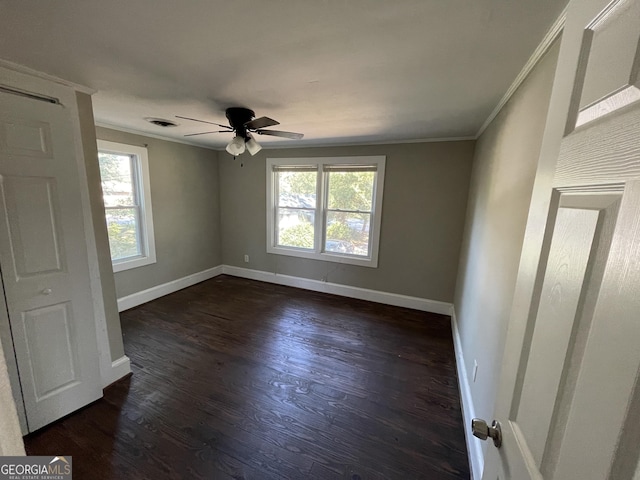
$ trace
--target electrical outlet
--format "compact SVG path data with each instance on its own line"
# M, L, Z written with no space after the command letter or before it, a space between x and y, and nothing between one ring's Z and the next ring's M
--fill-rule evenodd
M475 383L477 375L478 367L478 365L477 360L474 360L473 375L473 382Z
M244 257L244 261L245 263L249 263L249 255L245 254Z

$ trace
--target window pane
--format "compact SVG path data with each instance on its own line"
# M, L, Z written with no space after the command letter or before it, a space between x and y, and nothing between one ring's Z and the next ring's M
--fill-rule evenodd
M276 231L277 235L276 244L282 246L287 246L310 249L314 249L314 232L315 210L306 210L279 208L277 219L278 223Z
M372 211L372 201L375 172L337 172L333 171L329 173L328 209Z
M132 161L131 156L127 155L99 152L99 160L104 202L106 207L124 206L135 205L134 200L134 191L132 171Z
M115 260L144 254L140 249L139 244L138 223L139 225L138 210L135 208L106 209L106 217L111 256L112 260Z
M283 207L289 207L310 208L315 209L316 205L317 177L319 175L315 172L277 172L278 188L278 206Z
M364 214L328 211L327 216L326 237L324 249L326 252L341 253L354 255L367 256L369 251L369 235L371 214Z

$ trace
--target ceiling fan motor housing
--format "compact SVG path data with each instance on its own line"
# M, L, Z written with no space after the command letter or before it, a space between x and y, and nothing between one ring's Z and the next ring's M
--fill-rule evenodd
M200 135L212 133L234 133L237 138L244 139L246 143L250 141L257 143L253 138L252 134L266 135L294 139L299 139L303 138L303 134L276 130L265 130L265 127L270 127L275 125L279 125L279 122L271 118L265 116L258 118L254 118L256 114L252 110L242 107L231 107L226 109L225 113L230 125L231 126L224 125L214 122L176 115L176 117L192 121L215 125L225 130L211 131L184 135L188 136Z
M232 108L227 108L225 113L231 127L235 130L237 135L243 138L247 139L247 133L246 129L245 124L250 121L255 117L255 112L247 108L239 107L230 107Z

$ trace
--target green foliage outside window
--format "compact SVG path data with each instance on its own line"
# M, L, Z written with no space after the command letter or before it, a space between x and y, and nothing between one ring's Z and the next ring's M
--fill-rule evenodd
M114 260L140 255L138 236L138 222L137 213L138 209L135 203L135 193L134 188L131 156L127 155L99 152L99 161L105 210L111 257Z
M326 242L323 248L327 251L360 255L368 255L369 237L375 172L367 171L331 171L326 173L328 180L326 226ZM287 207L315 209L317 186L319 176L318 172L288 171L278 173L278 182L280 217L278 245L312 249L314 245L314 226L301 214L296 217Z
M283 245L295 247L312 249L314 246L314 232L313 227L310 223L301 223L283 230L280 234L279 243Z

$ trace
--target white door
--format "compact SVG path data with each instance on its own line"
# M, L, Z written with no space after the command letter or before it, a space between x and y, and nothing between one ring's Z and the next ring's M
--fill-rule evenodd
M62 105L4 91L0 87L0 265L9 322L2 330L6 357L14 351L18 375L13 375L13 389L19 408L23 399L29 431L35 430L101 397L96 335L81 201L74 139L69 109ZM7 350L7 331L9 326L14 349Z
M640 368L640 113L638 73L640 66L640 0L576 0L569 6L543 147L543 153L529 217L512 310L495 417L502 429L502 447L489 446L483 479L630 480L640 478L638 463L640 452Z

